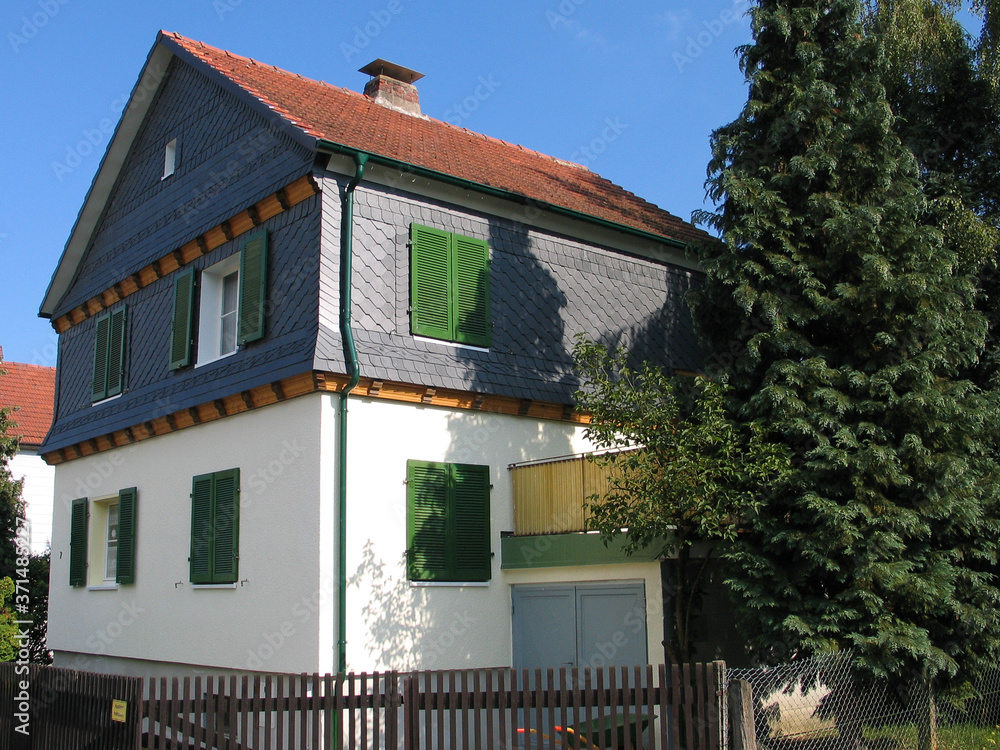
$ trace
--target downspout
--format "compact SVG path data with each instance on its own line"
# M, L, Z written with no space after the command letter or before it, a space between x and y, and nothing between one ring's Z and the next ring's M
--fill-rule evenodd
M337 544L338 602L338 650L337 669L340 674L346 673L346 591L347 581L346 558L347 477L348 396L360 380L359 363L351 325L351 315L353 232L353 201L355 189L363 177L369 155L355 152L356 173L347 186L342 197L341 233L340 252L341 256L340 277L340 332L342 336L349 380L340 393L340 413L338 425L337 488L338 503L337 514L338 533Z

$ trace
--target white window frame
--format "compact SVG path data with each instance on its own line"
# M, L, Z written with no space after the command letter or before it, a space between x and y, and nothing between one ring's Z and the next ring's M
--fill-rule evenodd
M105 550L104 583L116 583L117 569L117 557L120 521L120 503L116 501L107 503L104 543ZM112 534L112 519L114 519L114 534ZM114 560L114 571L110 570Z
M119 507L120 500L117 494L92 499L89 506L90 516L88 526L88 551L87 584L88 590L98 590L117 589L118 585L114 576L107 577L107 563L110 552L108 542L108 525L111 506ZM116 545L114 554L118 554Z
M195 368L235 354L240 348L236 342L233 349L224 353L220 352L222 339L223 291L223 280L232 274L236 274L237 297L236 302L237 342L238 334L240 253L238 252L202 271L200 282L199 318L197 345L197 360Z
M165 179L175 173L176 167L177 143L177 138L174 138L166 144L164 154L164 171L161 179Z

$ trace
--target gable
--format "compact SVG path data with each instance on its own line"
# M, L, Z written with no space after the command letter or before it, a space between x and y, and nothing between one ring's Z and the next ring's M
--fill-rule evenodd
M52 313L54 318L130 275L241 210L289 183L289 175L307 174L312 164L312 153L275 128L249 106L176 57L168 65L153 102L125 160L73 281ZM165 147L175 138L177 165L173 174L163 178Z

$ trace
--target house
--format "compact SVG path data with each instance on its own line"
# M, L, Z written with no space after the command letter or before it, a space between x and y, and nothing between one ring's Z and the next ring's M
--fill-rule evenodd
M22 481L21 497L26 507L31 551L36 554L45 553L51 539L54 481L54 470L40 455L39 450L52 422L56 368L5 361L0 347L0 370L7 372L0 376L0 407L11 408L10 419L17 424L12 433L19 437L18 452L7 465L14 480Z
M696 371L700 357L683 297L698 275L684 248L703 233L583 167L432 119L420 112L416 72L379 59L361 70L371 77L361 95L169 33L160 32L104 157L40 308L60 336L56 419L41 452L56 470L49 634L56 665L127 674L185 675L197 670L318 671L662 662L663 616L660 564L653 553L626 558L584 531L582 483L585 418L573 410L572 340L581 333L632 349L678 370ZM566 506L555 506L553 482L575 487Z

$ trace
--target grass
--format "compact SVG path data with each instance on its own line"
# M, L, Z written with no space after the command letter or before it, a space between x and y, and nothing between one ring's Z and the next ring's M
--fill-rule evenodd
M1000 727L983 727L972 725L952 725L938 728L938 750L1000 750ZM866 739L880 743L878 747L892 748L894 750L918 750L916 725L894 726L866 730L864 734ZM895 745L881 744L885 741L896 741Z
M1000 727L983 727L972 725L955 725L938 728L938 750L1000 750ZM914 724L864 729L865 746L870 750L918 750L917 728ZM761 750L830 750L836 746L837 731L819 731L806 736L773 738L760 743Z

